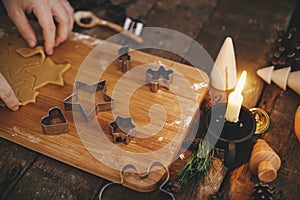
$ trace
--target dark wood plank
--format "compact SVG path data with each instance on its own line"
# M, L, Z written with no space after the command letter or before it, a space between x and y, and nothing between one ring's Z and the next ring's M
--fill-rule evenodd
M10 192L13 191L15 186L22 177L31 166L34 162L38 154L28 149L18 145L10 142L4 139L0 138L0 199L5 199Z
M33 164L31 168L27 170L22 178L15 187L13 191L9 195L6 199L49 199L50 196L52 200L53 199L95 199L99 192L102 187L107 181L98 177L57 161L42 155L40 155L37 160Z
M146 25L152 27L152 26L166 28L181 32L189 36L190 37L195 38L198 34L201 29L219 2L218 0L208 1L179 0L167 0L163 1L158 1L155 6L150 12L145 20L146 20Z
M151 199L160 200L171 200L171 197L165 193L161 191L158 190L153 192L147 193L142 193L134 191L124 187L122 187L118 185L111 185L105 190L102 196L102 199L108 199L121 200L125 199L132 200L141 200L139 199L148 200L153 200Z
M153 9L151 9L149 13L145 19L146 26L151 27L167 28L184 34L193 39L195 39L198 34L214 11L214 9L218 6L219 0L207 1L179 0L168 0L166 1L158 1L155 5ZM166 58L177 61L182 61L185 59L175 54L178 50L178 46L179 47L187 52L191 44L178 40L176 34L160 35L154 33L151 35L144 35L144 37L153 38L153 42L155 42L163 46L167 46L172 50L169 52L157 49L152 49L146 50L146 52ZM173 45L175 41L177 45Z

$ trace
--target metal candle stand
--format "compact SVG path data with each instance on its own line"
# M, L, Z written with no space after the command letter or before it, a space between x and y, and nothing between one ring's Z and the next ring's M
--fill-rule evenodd
M225 119L225 115L227 104L222 103L214 106L209 110L206 116L205 121L205 126L207 130L207 136L211 144L216 144L216 146L224 150L224 163L226 167L232 168L237 166L249 160L249 158L254 141L254 135L256 128L256 122L253 114L246 108L242 106L239 117L239 121L235 123L229 122Z

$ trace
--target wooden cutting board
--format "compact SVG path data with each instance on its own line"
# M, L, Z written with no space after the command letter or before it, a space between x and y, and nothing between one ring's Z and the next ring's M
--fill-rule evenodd
M138 167L141 172L145 172L152 161L160 161L168 166L178 155L183 142L199 115L198 108L207 93L209 80L207 74L200 70L186 65L137 51L130 52L132 69L144 70L143 66L155 67L159 61L174 71L173 81L169 89L163 88L156 93L151 92L148 85L140 85L128 94L128 88L132 88L132 84L144 77L136 77L132 79L126 79L129 72L125 74L121 72L117 61L108 64L103 74L99 75L99 80L106 80L107 84L106 93L115 99L115 108L111 111L99 112L95 118L90 122L81 121L80 123L74 123L74 119L81 116L80 112L65 111L63 102L65 98L72 94L74 82L79 77L81 81L89 82L89 77L94 77L97 70L103 63L102 56L116 56L120 46L108 43L104 48L95 47L103 41L78 33L72 33L66 42L57 48L51 59L56 63L70 63L73 67L64 74L64 86L46 85L38 90L39 94L36 103L21 107L19 111L13 112L5 108L0 108L0 136L11 141L63 162L114 182L120 182L120 168L126 164L132 164ZM141 179L136 172L130 171L124 173L124 186L142 192L155 191L167 173L161 168L154 168L147 178ZM128 145L121 143L114 144L108 124L115 120L115 115L125 116L130 115L136 127L137 135ZM48 110L53 107L60 107L64 113L68 122L69 132L65 134L51 136L43 134L40 122L41 118L47 115ZM121 102L128 98L128 113L123 108ZM11 32L12 25L5 21L8 25L0 31ZM85 78L76 75L79 69L85 69L87 66L88 70L82 70ZM162 112L161 116L156 114L151 118L151 111ZM94 128L98 125L103 131L102 135ZM194 92L191 97L189 92Z

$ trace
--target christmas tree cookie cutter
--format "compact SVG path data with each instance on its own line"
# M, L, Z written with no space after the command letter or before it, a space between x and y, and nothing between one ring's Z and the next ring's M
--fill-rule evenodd
M98 112L106 111L109 110L113 109L114 101L110 96L105 93L106 89L106 81L104 80L90 85L80 81L75 81L75 90L72 95L71 95L64 100L64 104L65 110L75 111L80 112L83 114L84 119L88 122L92 120ZM96 103L95 104L92 109L90 109L87 113L80 102L78 102L78 91L79 89L83 90L89 93L95 93L98 91L102 92L104 102L100 102Z
M159 61L160 66L158 70L155 70L151 68L147 69L146 74L146 83L149 84L151 92L157 92L161 86L165 87L169 89L170 84L172 83L173 77L173 70L166 70L165 66L160 62Z
M159 187L159 190L167 194L174 200L176 200L175 199L174 195L170 192L163 188L168 181L170 177L170 174L168 169L162 162L158 161L153 161L155 162L150 163L149 167L148 165L147 171L145 174L141 174L139 170L135 165L131 164L125 164L120 170L120 181L119 183L111 182L102 187L102 188L99 193L99 200L102 200L102 197L105 190L110 186L114 184L118 184L123 185L124 181L124 179L123 175L127 170L132 169L137 172L138 176L139 174L140 179L146 179L149 175L151 173L151 169L154 167L161 167L166 171L166 175L167 174L165 179Z

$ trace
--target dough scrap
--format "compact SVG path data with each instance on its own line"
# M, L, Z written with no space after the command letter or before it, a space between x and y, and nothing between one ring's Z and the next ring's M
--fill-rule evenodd
M9 72L10 71L3 71L2 74L6 79L7 80L12 80L10 81L9 82L11 87L13 88L17 88L22 87L22 85L26 82L22 80L24 79L16 79L16 78L11 76Z
M26 48L28 47L17 49L17 53L19 53L22 57L26 58L34 56L40 54L41 56L40 64L41 64L45 61L46 57L44 50L42 46L38 46L34 48Z
M23 106L27 105L29 103L35 103L38 95L37 89L42 87L50 83L61 86L65 85L62 77L63 73L70 69L71 65L69 64L56 64L50 59L52 58L46 56L42 46L38 46L35 48L28 48L26 44L23 39L9 36L1 38L6 42L0 42L0 71L9 83Z
M16 76L14 76L14 79L18 80L22 80L23 82L23 84L16 87L12 87L17 89L16 90L15 92L16 92L21 89L32 88L34 88L35 84L35 77L25 71L27 70L25 69L20 72L22 73L20 73ZM13 84L13 81L12 82Z
M19 74L23 69L29 66L31 66L39 64L39 59L38 61L37 57L33 57L30 59L25 59L17 54L16 51L20 45L21 44L12 45L10 42L6 48L7 48L6 51L3 52L3 56L0 61L1 65L0 63L1 68L0 70L9 71L11 76L15 76ZM2 45L0 45L0 48L2 48Z
M35 100L39 93L33 89L32 88L28 88L26 89L20 89L17 94L16 94L19 99L22 103L22 105L26 105L30 103L34 103L36 102Z

